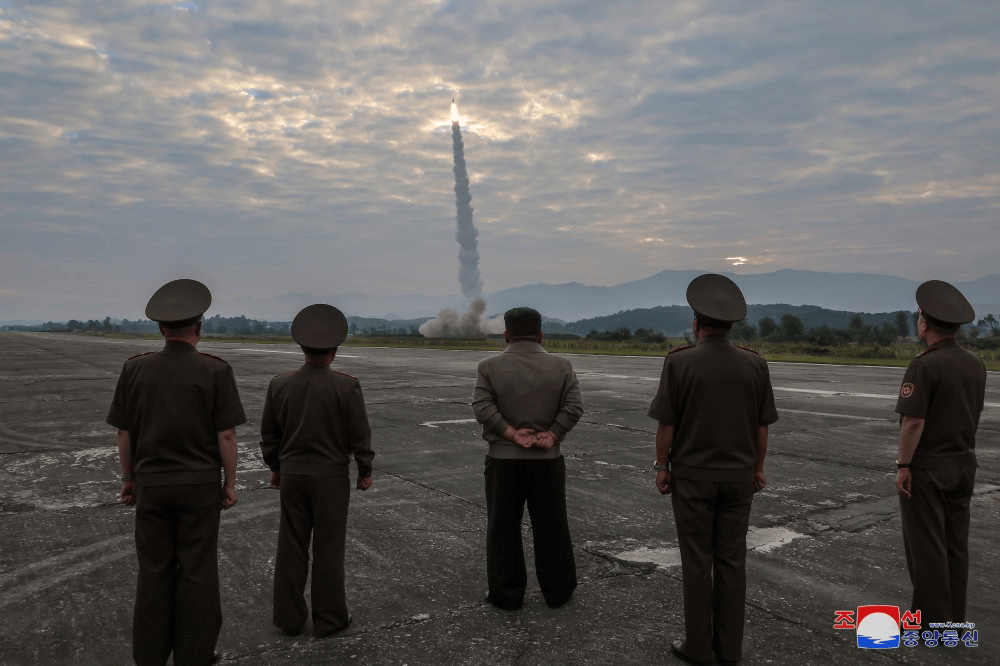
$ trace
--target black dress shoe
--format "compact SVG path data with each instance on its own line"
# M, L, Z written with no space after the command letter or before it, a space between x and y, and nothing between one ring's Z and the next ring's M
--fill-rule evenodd
M291 637L295 637L301 634L301 628L296 629L284 628L280 630L284 636Z
M502 603L494 599L490 593L487 593L485 597L486 602L502 610L511 611L521 610L523 607L523 602L518 604Z
M320 633L321 632L315 632L315 638L320 639L326 638L341 632L345 630L352 625L353 621L353 616L349 615L348 619L346 624L341 627L336 628L331 630Z
M561 607L565 605L572 598L572 594L566 596L560 597L554 597L550 599L546 599L546 605L551 609L556 609Z
M671 648L674 654L683 661L701 666L710 666L713 662L710 660L702 660L693 658L685 652L685 642L682 640L676 640L672 642Z

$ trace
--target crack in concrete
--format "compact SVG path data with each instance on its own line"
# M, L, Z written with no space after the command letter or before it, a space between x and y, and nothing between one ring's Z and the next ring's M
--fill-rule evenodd
M631 575L635 576L648 575L656 572L659 568L653 563L647 563L633 562L621 559L607 553L592 549L584 545L574 544L574 548L578 549L605 562L611 566L597 576L597 580L604 580L624 575ZM629 569L634 571L625 571Z
M400 527L384 528L365 526L352 526L352 530L375 533L391 533L408 532L434 534L443 534L447 535L454 534L472 534L481 533L483 530L473 529L457 529L453 530L437 529L428 529L409 527Z
M68 515L84 518L91 518L104 521L112 521L117 522L121 518L113 516L106 516L95 514L86 513L81 511L75 511L71 508L63 509L40 509L46 513L50 513ZM86 509L99 509L111 507L117 507L124 506L118 500L111 502L103 503L86 507Z
M602 426L618 430L641 433L651 435L655 435L655 430L647 429L633 426L594 421L584 418L579 422L584 423L589 425Z
M752 601L748 598L746 601L746 605L753 608L779 622L782 622L796 627L796 631L791 632L794 634L798 634L803 631L808 633L815 638L817 637L825 639L831 643L831 645L836 643L837 639L829 634L815 629L803 621L788 617L777 611L772 610ZM897 663L905 664L910 663L905 657L900 657L893 654L888 654L890 650L869 650L870 653L878 653L871 656L886 658Z
M373 469L386 475L400 480L406 483L412 484L424 489L450 498L455 499L484 511L486 508L468 499L418 481L413 480L398 474L374 467Z
M529 647L531 643L532 635L531 631L519 618L513 628L522 635L522 639L520 649L513 659L513 664L520 664L524 658L528 655Z
M874 463L870 464L845 462L843 459L830 459L797 452L776 450L774 444L774 437L772 436L771 443L767 453L768 457L777 456L801 459L814 463L818 462L827 463L841 467L848 467L866 469L872 471L879 471L888 473L892 473L892 470L887 468L886 464L880 464Z
M422 613L401 618L395 621L370 628L337 634L339 641L347 647L367 636L441 620L447 620L466 616L469 612L487 608L489 604L482 602L470 602L459 604L445 612L436 614ZM338 641L327 638L298 639L288 643L289 638L276 638L272 645L266 645L235 654L226 653L222 655L222 661L227 662L231 660L236 661L252 657L284 652L324 645L336 645Z

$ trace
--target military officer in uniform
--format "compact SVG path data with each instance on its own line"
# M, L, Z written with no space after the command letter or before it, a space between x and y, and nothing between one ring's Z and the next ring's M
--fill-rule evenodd
M182 279L167 283L148 300L146 316L157 323L166 340L163 350L132 357L124 363L106 422L118 429L119 451L123 475L120 502L136 506L135 539L139 567L133 622L133 656L137 664L165 665L172 651L175 665L202 665L218 660L214 650L222 622L217 557L220 511L237 504L235 488L237 449L235 427L246 422L231 366L221 359L197 352L203 314L212 302L208 287L194 280Z
M344 567L347 517L350 498L350 463L352 454L358 468L357 489L363 491L372 486L372 460L371 433L361 387L357 378L329 369L339 346L347 336L348 324L342 312L331 305L315 304L300 311L292 321L291 336L304 352L305 362L299 369L273 378L268 387L261 423L262 455L271 470L271 485L280 489L281 511L273 591L273 623L287 636L299 635L308 615L304 592L308 571L310 536L312 540L313 560L311 594L314 636L322 638L343 630L353 622L347 607Z
M753 493L765 487L764 459L768 440L768 426L778 418L766 362L753 351L732 345L726 336L733 323L745 318L747 309L743 295L735 283L722 275L704 274L690 282L686 299L695 312L692 326L697 344L672 350L665 358L659 386L647 414L658 421L656 436L656 486L663 495L670 492L682 563L685 639L673 641L672 650L680 658L695 663L711 663L714 655L721 664L736 663L742 655L746 586L746 540Z
M578 381L568 360L548 353L542 348L541 314L530 308L515 308L505 312L505 351L479 362L472 406L489 446L484 469L488 513L487 552L488 603L505 610L521 609L527 581L521 534L524 507L527 502L533 536L536 574L547 606L557 608L569 601L577 584L577 578L565 498L565 462L559 446L584 412Z
M920 339L930 346L912 361L905 372L895 410L901 415L896 484L900 499L903 540L913 591L911 610L921 612L921 623L966 621L970 505L977 466L975 450L977 429L985 398L986 371L982 359L957 345L955 338L961 325L972 321L976 315L970 303L953 285L933 279L920 285L915 294L919 312L917 328Z

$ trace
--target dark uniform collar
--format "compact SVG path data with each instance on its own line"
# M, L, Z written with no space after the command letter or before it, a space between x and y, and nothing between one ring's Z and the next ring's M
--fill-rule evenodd
M710 344L729 344L728 336L721 334L709 335L701 338L696 341L695 345Z
M178 340L166 340L165 343L164 351L177 352L181 353L186 352L190 352L197 353L197 349L189 343Z
M940 339L932 345L929 345L928 349L938 347L953 347L957 346L957 342L955 337L951 336L950 337L942 338Z

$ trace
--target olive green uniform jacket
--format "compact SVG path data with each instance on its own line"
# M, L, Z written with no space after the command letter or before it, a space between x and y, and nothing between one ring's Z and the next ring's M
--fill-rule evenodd
M922 612L922 623L965 621L969 559L968 544L971 500L974 488L977 463L975 451L978 424L985 402L986 370L980 358L957 345L953 337L939 341L912 360L905 373L895 410L902 415L924 419L924 427L911 461L911 498L900 498L902 531L908 568L913 588L910 610Z
M647 414L662 424L675 426L670 458L672 476L708 481L731 482L752 482L758 453L758 427L773 424L778 418L766 361L754 352L731 344L725 336L706 336L695 345L672 350L665 359L658 388Z

